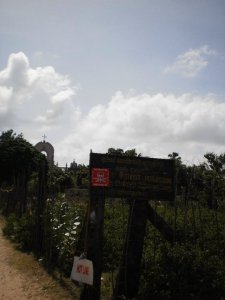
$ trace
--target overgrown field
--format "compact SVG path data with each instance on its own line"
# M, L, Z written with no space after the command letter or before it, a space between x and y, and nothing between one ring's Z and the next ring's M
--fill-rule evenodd
M176 152L167 156L175 161L176 169L176 200L172 203L149 200L154 217L147 224L141 267L141 275L137 300L160 299L164 300L171 299L221 300L225 298L225 154L217 155L211 152L205 155L205 162L197 166L186 166ZM43 264L50 273L58 272L62 276L69 276L72 268L74 255L80 256L85 248L85 236L87 229L89 168L73 162L70 167L63 170L55 166L48 166L45 156L41 154L20 135L15 135L12 130L1 134L0 139L0 211L6 218L5 235L18 244L22 250L32 252ZM132 201L128 199L106 199L104 218L103 250L102 299L111 299L122 256L126 249L124 243L130 232L128 216L132 214ZM137 156L135 149L125 152L121 149L110 148L107 154ZM160 217L162 221L160 229L157 222Z
M196 202L186 204L181 200L177 200L176 204L164 203L150 203L174 230L174 243L169 243L150 222L147 227L144 250L142 261L141 276L138 299L223 299L225 292L225 216L223 209L211 210ZM43 217L45 226L44 251L41 258L44 264L50 272L57 270L63 275L70 276L74 255L80 255L84 248L85 214L88 203L76 201L69 202L62 196L55 200L48 199L46 210ZM110 201L106 202L104 226L104 242L102 294L109 299L115 284L116 275L122 254L125 237L127 229L128 204L124 201L118 201L114 202ZM24 250L32 251L33 224L33 216L28 214L18 219L14 214L8 217L4 233L19 244Z

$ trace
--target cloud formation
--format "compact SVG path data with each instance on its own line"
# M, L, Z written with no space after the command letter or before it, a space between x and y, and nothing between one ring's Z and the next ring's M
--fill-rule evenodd
M75 153L78 160L88 162L88 155L91 148L95 152L105 153L109 147L122 148L124 149L135 148L145 156L158 157L165 157L173 151L178 152L188 160L195 161L201 158L208 151L222 150L225 143L224 129L225 125L224 117L225 111L225 103L220 102L212 95L202 97L189 94L185 94L178 97L172 94L165 95L160 93L153 95L145 94L132 96L117 92L107 105L99 105L92 108L87 115L79 120L74 131L70 134L58 145L58 149L62 157L69 157L71 153Z
M24 129L24 126L32 126L33 129L37 131L46 130L58 125L63 116L65 103L71 106L71 100L76 94L76 87L72 86L68 77L57 73L53 67L51 66L32 68L27 57L23 52L10 54L6 68L0 71L0 125L3 130L11 127Z
M218 100L215 96L210 94L204 96L189 94L179 95L158 93L154 94L126 94L118 90L106 104L100 104L91 108L87 114L82 114L74 103L74 98L78 89L73 85L68 77L59 73L51 66L32 68L26 55L22 52L9 55L8 65L0 73L0 130L12 129L18 133L23 132L26 139L33 143L40 141L40 136L46 133L49 140L55 148L55 159L62 167L66 162L70 163L74 159L79 163L88 163L90 148L95 152L105 153L109 147L128 149L134 148L145 156L166 158L169 153L178 152L185 161L194 162L202 157L208 151L213 151L217 153L224 152L225 137L224 133L225 123L224 117L225 113L225 103ZM206 47L201 53L212 53ZM195 55L189 53L189 57Z
M211 49L207 46L203 46L195 49L191 49L184 53L178 56L176 60L172 65L168 66L164 69L164 73L172 73L180 75L184 77L190 77L188 78L196 77L203 69L207 67L209 57L213 55L216 55L216 51Z

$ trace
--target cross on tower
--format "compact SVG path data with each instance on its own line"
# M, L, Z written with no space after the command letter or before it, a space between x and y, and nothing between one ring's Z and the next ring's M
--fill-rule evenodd
M45 134L42 136L44 139L43 141L45 142L45 137L46 139L47 137Z

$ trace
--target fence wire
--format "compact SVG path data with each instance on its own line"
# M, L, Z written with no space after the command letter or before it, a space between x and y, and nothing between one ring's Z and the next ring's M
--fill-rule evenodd
M223 178L216 178L196 179L196 175L193 171L187 181L176 188L178 192L174 203L150 200L148 204L151 210L149 213L146 228L140 274L139 287L136 299L198 299L222 299L225 294L225 203ZM20 218L14 232L22 246L31 250L43 263L51 274L56 270L62 275L70 276L74 255L81 255L85 247L85 236L89 196L87 190L78 188L73 194L47 189L46 166L42 166L33 176L26 186L24 179L16 186L1 186L0 195L0 204L2 212L8 216L13 213ZM103 252L103 267L101 295L102 299L111 299L116 286L116 282L124 253L128 242L134 245L136 241L129 239L130 226L128 221L132 216L132 203L127 199L106 199L104 219ZM127 274L125 273L124 281L125 291L127 288ZM126 265L130 263L130 257L126 257Z

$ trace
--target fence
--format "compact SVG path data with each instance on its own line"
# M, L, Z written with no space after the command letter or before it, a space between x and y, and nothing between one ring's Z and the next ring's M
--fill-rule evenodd
M193 171L185 182L178 186L178 192L175 203L154 201L147 201L148 206L147 210L140 210L136 218L146 216L146 224L140 223L140 226L145 227L143 248L141 259L141 267L132 274L129 273L129 265L137 259L134 253L128 257L130 244L136 250L140 244L139 231L131 235L135 208L144 204L139 201L119 198L115 199L106 198L105 202L104 219L102 268L100 299L107 299L174 299L222 299L225 294L225 227L224 200L222 196L224 185L218 185L215 180L202 179L196 183L196 175ZM85 238L88 201L87 197L81 198L79 191L70 199L57 189L47 190L47 165L42 165L28 182L17 189L13 185L1 188L0 197L1 208L8 216L12 213L16 214L19 218L11 216L11 227L5 228L12 237L24 247L33 251L36 256L42 260L48 271L52 273L57 269L61 275L70 275L74 255L81 255L85 248ZM133 291L130 281L131 276L136 284ZM123 271L122 279L118 280L120 271L122 265ZM208 189L210 189L211 201L209 201ZM114 293L117 289L122 293ZM23 177L19 182L25 182ZM217 205L208 205L211 203L217 203ZM122 282L122 288L117 285ZM76 288L79 294L81 288Z

